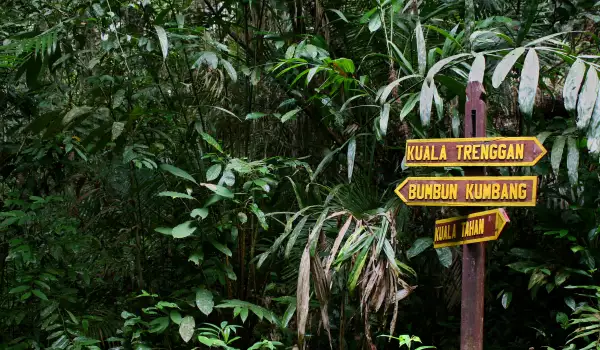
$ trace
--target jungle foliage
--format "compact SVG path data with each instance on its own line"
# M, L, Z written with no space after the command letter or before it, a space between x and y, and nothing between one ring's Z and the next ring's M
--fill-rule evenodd
M0 17L0 349L176 349L203 348L244 349L373 349L378 348L459 349L461 248L432 249L434 220L460 214L455 208L406 207L392 191L407 176L462 176L463 168L406 168L403 162L406 138L462 137L466 83L480 81L488 94L488 136L537 136L550 153L534 167L489 167L488 175L538 175L540 183L537 207L508 209L511 222L498 241L488 244L485 307L485 349L595 349L600 347L599 212L600 97L598 35L600 4L590 0L420 0L243 0L138 0L3 0Z

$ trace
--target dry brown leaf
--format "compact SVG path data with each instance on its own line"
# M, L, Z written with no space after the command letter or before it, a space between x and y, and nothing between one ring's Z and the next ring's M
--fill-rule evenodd
M352 221L353 217L350 215L340 230L331 250L326 266L325 271L326 276L329 281L330 279L330 275L329 273L331 265L333 262L343 239Z
M319 301L320 305L321 319L323 326L327 333L329 339L330 347L333 348L332 342L328 312L329 290L327 279L320 260L317 256L311 258L311 270L313 277L313 283L315 288L315 292L316 296Z
M297 299L297 312L296 310L297 320L298 344L301 349L305 349L304 339L309 310L310 288L310 243L308 241L301 258L299 271L296 297Z

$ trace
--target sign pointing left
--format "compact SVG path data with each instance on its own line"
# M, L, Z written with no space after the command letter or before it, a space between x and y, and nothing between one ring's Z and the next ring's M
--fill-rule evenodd
M504 209L500 208L492 210L474 213L466 216L455 217L436 221L434 241L434 247L438 248L495 240L498 238L506 223L510 221Z

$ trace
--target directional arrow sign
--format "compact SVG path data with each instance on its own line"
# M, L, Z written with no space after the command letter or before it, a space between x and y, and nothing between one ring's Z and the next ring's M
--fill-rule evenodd
M496 137L492 138L433 139L407 140L405 164L409 167L423 166L432 167L457 166L533 166L546 154L546 150L536 137Z
M493 240L497 240L506 223L510 221L504 209L500 208L471 214L466 216L455 217L436 221L434 241L434 247L438 248Z
M473 177L410 177L405 180L395 189L395 193L408 205L433 206L535 206L537 194L537 176L485 176Z

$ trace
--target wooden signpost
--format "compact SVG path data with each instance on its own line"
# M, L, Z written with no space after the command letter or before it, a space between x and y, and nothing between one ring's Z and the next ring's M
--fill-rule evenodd
M533 166L548 152L535 137L486 137L486 105L482 97L484 91L481 82L469 82L466 91L464 130L465 139L441 139L407 140L405 162L408 167L434 167L465 166L465 177L409 177L395 189L395 193L408 205L435 206L466 206L465 215L436 221L434 240L434 248L463 245L462 264L461 327L461 350L483 350L483 339L485 258L485 242L497 239L509 218L502 208L475 213L476 206L535 206L537 195L537 176L485 177L485 166Z
M533 166L546 154L546 150L536 137L514 137L510 138L502 137L484 138L442 139L429 139L407 140L405 165L409 167L422 167L475 166Z
M439 248L481 242L496 240L499 236L506 223L510 221L504 209L503 208L474 213L466 216L455 217L436 221L434 239L434 248Z
M523 176L491 177L481 176L477 177L409 177L396 188L395 192L407 205L430 206L536 206L537 176Z

